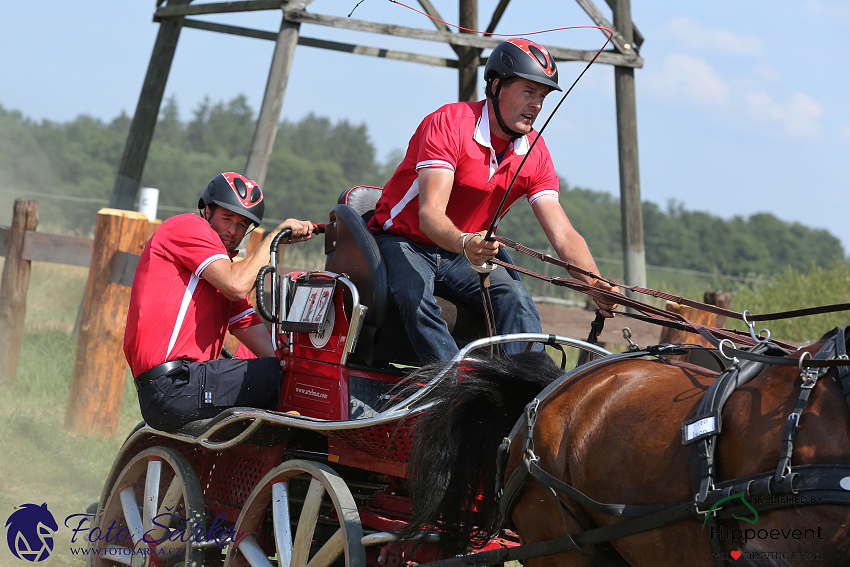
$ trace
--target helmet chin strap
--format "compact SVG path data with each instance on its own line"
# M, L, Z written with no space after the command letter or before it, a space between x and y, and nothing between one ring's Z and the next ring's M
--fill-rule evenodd
M489 97L493 104L494 111L499 127L505 134L509 136L511 142L516 139L522 137L524 134L510 129L504 121L499 106L499 93L501 90L502 84L502 80L499 81L495 92L493 92L492 83L492 78L487 90L488 90Z

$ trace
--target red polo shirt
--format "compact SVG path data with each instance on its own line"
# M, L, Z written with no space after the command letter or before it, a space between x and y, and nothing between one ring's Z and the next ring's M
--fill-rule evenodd
M194 361L208 361L219 357L227 329L245 328L263 323L246 298L234 303L202 278L204 269L217 259L231 260L219 237L206 220L196 214L188 213L173 217L163 222L145 246L134 277L124 339L124 353L134 376L168 360L183 359Z
M404 159L384 188L369 225L372 230L384 230L423 244L435 245L419 228L419 199L418 170L425 168L444 168L454 172L454 181L446 212L449 219L463 232L474 232L488 227L510 182L537 135L535 130L510 144L500 165L492 146L487 106L487 100L470 103L466 102L446 105L424 119L412 137ZM503 209L502 217L515 202L524 197L531 203L542 197L558 198L559 184L548 149L541 137L521 170Z

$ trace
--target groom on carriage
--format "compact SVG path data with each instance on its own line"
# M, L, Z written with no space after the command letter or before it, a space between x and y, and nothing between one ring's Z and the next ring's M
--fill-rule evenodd
M561 259L595 274L599 272L584 239L572 226L559 201L559 182L547 147L532 127L542 108L543 99L553 90L559 90L556 64L546 49L526 39L510 39L497 46L489 57L484 71L486 100L449 104L426 116L412 137L404 159L384 188L369 225L373 231L388 268L388 287L393 301L398 306L413 347L420 361L450 360L458 351L434 297L435 290L480 310L480 280L470 264L480 266L498 255L500 243L485 239L486 228L499 209L503 215L520 198L527 198L545 234ZM489 274L489 290L494 306L495 329L498 334L542 332L539 314L527 289L501 266ZM612 285L577 273L573 276L604 289L617 291ZM596 302L603 315L610 317L615 305L601 300ZM508 355L525 349L522 342L503 345ZM503 211L498 203L509 189Z
M260 225L265 207L262 189L250 179L237 173L229 172L218 175L209 182L199 198L199 215L188 213L167 219L154 233L142 253L133 283L124 340L124 352L135 379L142 414L146 422L156 429L171 430L195 420L213 417L227 407L242 406L277 409L281 386L279 364L265 327L246 297L253 286L259 269L269 262L271 240L279 231L292 229L291 243L312 238L313 226L311 222L288 219L271 232L251 254L238 263L233 261L238 245L250 230ZM259 358L247 360L218 360L228 330Z

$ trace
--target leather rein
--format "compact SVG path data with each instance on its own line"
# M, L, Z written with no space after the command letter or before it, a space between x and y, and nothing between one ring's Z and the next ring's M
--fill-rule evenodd
M502 236L493 235L492 239L517 251L565 269L572 273L578 273L626 290L674 302L678 304L745 322L750 328L749 333L734 329L725 329L698 324L677 313L668 311L615 292L593 286L577 278L548 276L494 258L490 262L535 278L588 295L595 299L601 299L640 311L640 314L616 310L616 314L647 322L680 330L698 333L729 359L736 358L769 364L801 366L801 368L828 368L842 365L840 360L823 360L809 359L802 361L781 357L763 355L735 348L733 340L749 347L768 342L788 350L794 350L795 346L773 339L760 337L753 331L752 324L757 321L776 320L850 310L850 303L845 303L763 314L745 314L656 290L623 284L611 280L554 257L535 250Z

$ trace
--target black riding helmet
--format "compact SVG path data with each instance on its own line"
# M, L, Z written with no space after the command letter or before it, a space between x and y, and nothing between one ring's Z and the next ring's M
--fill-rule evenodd
M497 120L504 133L513 138L521 137L522 133L517 132L507 127L503 120L499 107L499 93L506 78L517 77L542 84L559 91L557 66L548 51L542 46L531 41L519 38L514 38L505 41L498 45L491 53L487 61L484 72L484 78L487 84L485 91L487 98L492 101ZM500 79L498 86L493 91L493 81L496 77Z
M203 211L206 205L214 204L244 216L251 220L255 228L260 226L264 215L265 204L262 190L254 181L238 173L232 172L226 172L218 175L209 182L199 198L198 208Z

